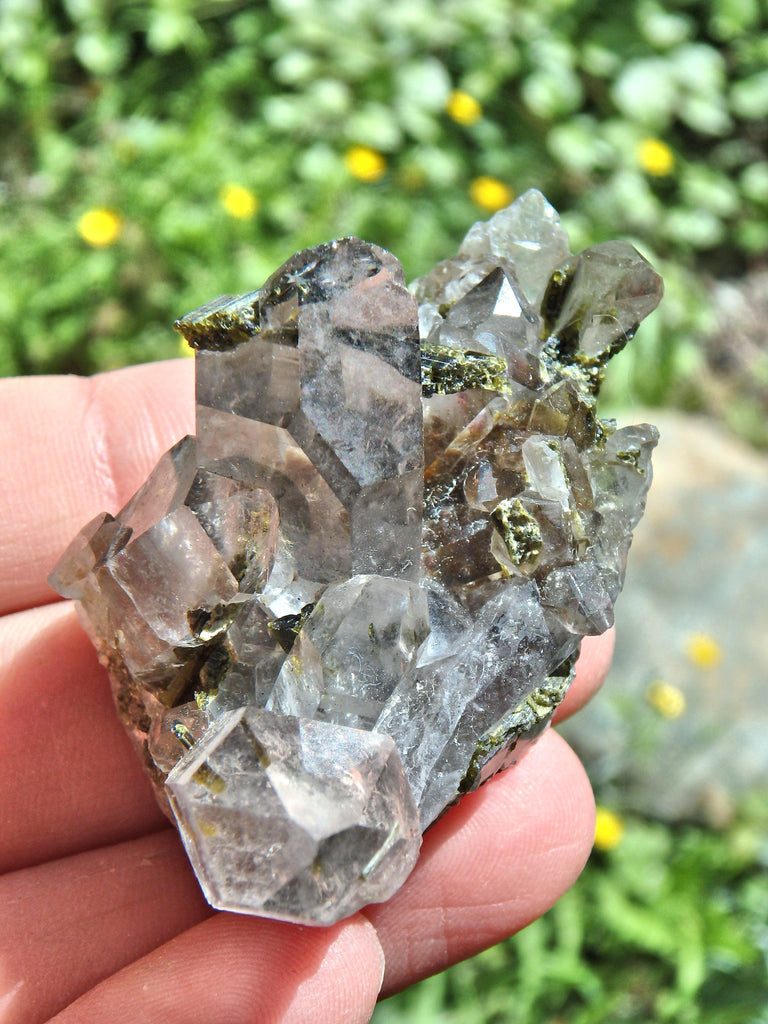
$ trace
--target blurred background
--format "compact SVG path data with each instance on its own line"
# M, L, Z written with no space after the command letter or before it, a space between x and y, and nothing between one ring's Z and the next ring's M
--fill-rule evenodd
M764 0L635 0L617 5L588 0L277 0L256 4L230 0L0 0L0 374L85 373L183 354L171 322L216 294L253 290L295 250L352 233L394 250L411 279L454 251L467 229L534 185L560 210L574 250L617 236L631 240L665 277L666 299L608 372L604 409L625 419L652 418L663 428L648 516L640 527L621 604L616 665L601 698L566 731L589 767L599 801L595 852L579 884L546 917L512 940L381 1005L375 1024L528 1024L673 1021L679 1024L766 1024L768 1020L768 628L768 3Z

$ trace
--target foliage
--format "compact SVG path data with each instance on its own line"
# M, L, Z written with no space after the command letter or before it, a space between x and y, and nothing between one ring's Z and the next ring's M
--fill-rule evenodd
M510 194L535 184L563 211L575 248L613 236L630 236L666 275L668 299L617 363L612 379L614 397L666 401L675 386L693 378L702 360L694 339L709 323L705 289L694 267L733 276L768 246L768 163L765 158L768 34L759 0L634 0L628 5L606 5L590 0L388 0L276 0L256 6L240 0L4 0L0 11L0 328L0 373L94 370L178 353L169 322L217 293L250 290L294 250L343 233L357 233L395 250L413 277L452 251L468 225Z
M608 382L615 400L697 402L694 382L703 358L695 340L711 323L705 274L732 278L758 262L768 247L768 35L765 0L637 0L613 5L587 0L277 0L260 4L231 0L2 0L0 21L0 374L94 370L178 354L170 322L215 294L251 290L296 249L350 232L395 250L411 278L453 251L468 225L513 194L535 185L562 211L575 249L610 237L629 236L664 274L668 298L617 361ZM629 819L614 848L595 855L578 886L523 934L379 1007L376 1024L404 1019L435 1024L547 1021L674 1021L683 1024L765 1024L768 888L764 822L756 813L721 835Z
M764 797L723 834L690 825L672 827L636 819L627 820L621 841L604 852L595 852L577 885L545 916L514 938L381 1004L374 1015L373 1024L529 1024L617 1024L764 1024L768 1019L768 851Z

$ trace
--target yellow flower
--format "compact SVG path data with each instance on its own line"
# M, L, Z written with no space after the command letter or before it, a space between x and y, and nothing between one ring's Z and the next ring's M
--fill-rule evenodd
M185 338L181 337L179 338L178 347L179 355L186 357L194 357L195 351Z
M258 199L248 188L234 183L228 183L221 188L219 195L219 199L227 213L233 218L241 220L249 220L255 215L259 207Z
M123 225L122 219L117 213L105 208L94 208L89 210L80 217L77 223L77 231L81 238L89 245L96 248L106 247L114 243L121 233Z
M384 175L387 166L386 161L382 154L367 146L356 145L349 148L346 153L344 159L345 166L351 175L361 181L369 183L376 182Z
M446 111L449 117L461 125L468 126L473 124L482 116L482 108L479 102L469 94L460 90L453 90L446 101Z
M596 810L596 819L594 844L597 849L604 851L608 851L617 847L622 840L625 829L623 821L618 815L604 807L598 806Z
M714 667L721 662L723 653L721 647L713 637L707 634L693 634L688 637L686 645L686 652L689 659L696 667L707 669Z
M646 698L649 704L661 715L666 718L673 719L680 717L686 711L686 698L682 691L677 687L662 680L658 680L651 683L646 690Z
M674 167L675 159L671 149L667 144L657 138L646 138L641 141L637 149L637 159L642 169L648 174L654 176L665 176L671 173Z
M482 176L473 180L470 184L469 190L470 198L479 206L488 212L494 212L507 206L512 202L514 195L510 188L498 179L487 176Z

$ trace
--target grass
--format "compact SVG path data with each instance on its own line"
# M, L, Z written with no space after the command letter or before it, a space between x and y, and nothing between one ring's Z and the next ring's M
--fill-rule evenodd
M766 1024L768 1020L768 822L765 796L753 795L728 830L717 831L691 824L671 825L629 817L620 842L612 850L595 851L578 883L548 914L511 939L380 1004L372 1021L379 1024L599 1024Z

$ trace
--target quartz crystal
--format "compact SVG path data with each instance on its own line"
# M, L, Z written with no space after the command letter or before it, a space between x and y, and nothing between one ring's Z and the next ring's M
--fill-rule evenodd
M257 292L218 298L179 320L176 327L196 350L197 435L179 440L121 512L97 516L73 541L50 578L61 594L74 599L111 679L117 709L168 814L173 816L206 896L214 907L325 925L396 892L416 862L421 834L457 798L515 762L546 726L569 685L581 638L610 627L634 528L644 509L657 433L650 425L620 428L596 416L596 400L606 361L625 344L662 295L661 279L629 244L611 241L571 256L557 212L533 189L466 235L458 253L407 289L400 263L384 249L350 237L293 255Z

